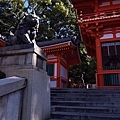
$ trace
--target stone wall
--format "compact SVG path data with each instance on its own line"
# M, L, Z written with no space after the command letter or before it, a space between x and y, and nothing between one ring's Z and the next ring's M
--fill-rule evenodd
M42 50L43 49L39 48L36 44L27 44L25 45L19 45L11 46L0 48L0 70L5 73L7 77L15 76L24 77L27 79L27 86L24 91L23 104L22 114L22 118L19 120L45 120L49 118L50 116L50 77L47 75L46 70L46 59L47 61L45 54Z
M26 85L26 79L24 78L17 77L13 76L15 77L11 77L3 79L0 80L0 120L21 120L22 105L23 101L23 91Z

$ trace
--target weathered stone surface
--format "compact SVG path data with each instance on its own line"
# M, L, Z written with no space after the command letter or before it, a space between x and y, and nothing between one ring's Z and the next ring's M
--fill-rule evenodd
M6 69L5 73L7 73L7 76L18 75L16 76L21 76L27 78L27 86L24 91L24 95L23 108L23 116L21 120L45 120L49 118L50 116L50 79L46 72L42 71L44 70L28 69L24 69L12 70L14 69L7 71Z
M5 97L0 97L0 120L5 120L6 110L7 98L7 96L3 96Z
M14 76L12 77L1 79L0 80L0 96L2 96L10 93L16 91L25 87L26 85L26 78L22 78Z
M13 68L14 70L16 66L16 69L21 68L19 69L24 68L34 68L38 69L40 68L44 70L46 70L46 62L43 62L47 60L45 55L44 51L35 44L26 44L24 45L19 45L11 46L0 48L0 66L4 69L7 65L7 69L11 69Z
M10 94L0 97L0 120L20 120L21 114L22 98L23 100L22 95L22 91L20 90L15 92L14 92Z
M21 111L22 107L21 109L23 98L23 93L22 89L26 86L26 80L25 78L15 77L16 76L8 78L2 79L0 81L0 120L20 120L21 118L20 119L21 115Z
M6 120L19 120L21 116L21 112L22 106L21 108L23 99L22 96L23 98L22 93L22 91L20 90L18 91L17 91L13 93L8 95L7 105L6 114Z
M33 44L31 46L31 44L29 45L24 45L20 47L21 46L16 45L15 48L9 46L4 48L0 48L0 65L1 71L3 71L6 75L7 77L16 76L25 77L27 80L27 86L24 91L24 96L22 114L22 118L19 120L45 120L49 118L50 116L50 77L47 75L46 70L46 59L47 61L45 54L37 45ZM4 60L6 60L6 63L8 64L5 64ZM9 61L10 59L10 63L9 65Z
M22 45L17 45L4 47L0 47L0 56L4 56L12 54L17 54L17 55L25 53L34 53L34 52L40 56L41 56L41 59L47 60L47 59L43 50L35 44L24 44Z

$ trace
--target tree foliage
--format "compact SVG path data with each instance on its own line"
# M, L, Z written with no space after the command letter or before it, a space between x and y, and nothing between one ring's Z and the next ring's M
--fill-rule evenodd
M75 12L70 4L67 0L17 0L19 1L13 0L8 0L4 1L4 0L0 2L0 9L1 7L0 14L0 25L2 26L0 30L0 33L4 35L8 35L9 31L10 31L14 32L16 27L20 21L24 16L24 14L29 13L35 11L38 16L39 16L40 20L40 25L37 39L35 40L40 41L51 40L56 39L69 37L74 36L78 36L78 25L77 25ZM76 31L77 29L77 33Z
M20 21L23 17L24 15L25 10L26 12L26 8L25 8L23 0L15 1L17 0L1 0L0 3L0 34L5 35L3 36L8 36L10 31L15 31L16 27Z
M72 11L72 7L71 6L67 0L44 0L46 1L42 0L44 1L39 1L38 6L36 6L35 10L38 15L39 15L40 19L40 23L39 31L41 31L38 35L38 40L50 40L62 38L74 36L74 35L78 36L78 32L76 32L74 31L78 29L77 26L75 13Z
M14 33L16 28L18 24L23 18L25 14L35 11L38 16L39 16L40 24L39 30L36 41L43 41L52 40L56 39L69 37L74 36L78 36L79 38L79 30L78 28L76 15L74 10L68 1L69 0L1 0L0 3L0 34L2 34L4 36L9 36L10 31L12 31ZM94 82L95 80L95 59L91 58L92 57L87 56L85 48L83 43L80 44L80 49L82 62L80 65L72 66L69 73L70 77L74 77L76 81L80 81L82 72L85 72L84 78L86 82Z
M82 82L81 79L82 73L84 76L84 78L83 78L86 84L87 83L92 83L90 84L95 83L95 78L96 66L96 62L95 58L93 58L87 55L86 48L85 50L84 42L82 42L80 43L80 47L81 61L82 61L81 64L75 65L76 66L71 66L69 70L69 77L70 77L74 78L75 82L75 83Z

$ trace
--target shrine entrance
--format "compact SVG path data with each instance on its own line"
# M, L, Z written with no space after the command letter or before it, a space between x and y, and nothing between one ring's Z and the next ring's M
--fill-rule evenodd
M77 14L78 24L80 27L80 32L81 34L87 50L88 55L96 58L97 63L96 80L96 84L97 88L120 88L120 1L118 0L70 0L71 3L75 9Z
M106 70L116 70L120 69L120 42L118 41L116 42L110 42L102 43L101 50L102 48L102 59L103 69ZM120 73L114 73L112 74L113 73L104 75L104 85L107 86L113 86L120 85Z

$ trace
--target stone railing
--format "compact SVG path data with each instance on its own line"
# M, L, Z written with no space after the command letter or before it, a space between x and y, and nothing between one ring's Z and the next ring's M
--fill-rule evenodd
M47 59L45 54L44 51L35 44L23 44L25 45L20 45L1 47L0 50L0 70L6 74L6 77L16 76L23 77L27 79L27 85L25 89L24 90L24 96L20 99L23 99L23 103L21 115L23 117L19 119L19 120L46 120L50 118L50 78L47 74L46 69L46 63ZM12 104L10 108L9 106L9 109L14 109L14 104L12 107ZM18 119L13 119L12 118L8 120L18 120ZM17 86L15 87L20 89L19 86L15 85ZM10 86L6 87L6 90L10 88L8 87ZM8 119L0 119L1 120L6 120ZM16 101L15 103L16 105L18 101ZM12 113L10 111L11 117L12 115ZM1 87L0 91L1 93L1 89L2 89ZM10 85L13 86L13 84ZM8 110L11 111L13 110ZM0 110L1 112L1 108Z
M21 120L22 105L23 101L23 91L26 86L26 79L24 78L13 76L14 77L3 78L5 79L0 79L0 120Z

